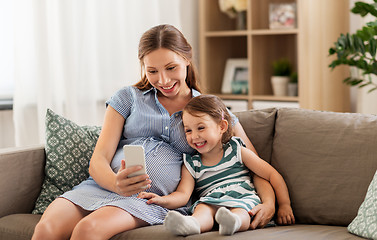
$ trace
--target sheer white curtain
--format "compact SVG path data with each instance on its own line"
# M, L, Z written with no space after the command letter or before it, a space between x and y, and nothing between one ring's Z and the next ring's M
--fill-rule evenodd
M104 102L117 90L122 87L137 82L140 77L140 69L137 57L138 42L142 33L153 26L162 23L169 23L181 29L180 12L182 8L181 1L173 0L57 0L16 0L15 9L15 74L14 119L16 135L16 145L20 146L44 143L44 124L46 107L82 125L101 125L105 109Z

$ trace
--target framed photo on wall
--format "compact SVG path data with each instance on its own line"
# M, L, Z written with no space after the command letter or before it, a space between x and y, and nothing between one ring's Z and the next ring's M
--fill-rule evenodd
M294 3L271 3L269 6L269 25L270 29L288 29L295 28L296 26L296 4Z
M243 58L230 58L232 59L227 59L223 79L221 92L225 94L247 94L248 90L248 60Z

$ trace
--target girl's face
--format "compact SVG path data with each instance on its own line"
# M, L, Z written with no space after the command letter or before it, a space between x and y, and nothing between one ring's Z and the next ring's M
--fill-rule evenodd
M183 92L187 93L189 89L185 81L187 74L187 67L190 63L188 61L179 55L172 51L164 48L161 48L153 51L144 57L144 69L149 82L154 87L166 97L172 97L176 96L180 93Z
M219 123L215 122L212 117L207 114L203 113L198 114L198 116L194 116L189 113L185 111L182 118L187 141L190 146L195 149L201 154L211 153L214 150L222 150L222 137L223 133L227 130L227 125L224 120Z

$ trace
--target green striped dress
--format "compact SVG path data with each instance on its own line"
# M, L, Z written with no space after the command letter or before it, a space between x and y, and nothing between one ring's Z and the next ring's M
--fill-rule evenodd
M192 212L199 203L203 203L232 208L243 208L249 212L253 207L261 203L261 202L255 191L254 186L251 180L249 169L243 164L241 156L241 146L245 146L240 138L233 137L229 142L223 145L224 154L222 159L217 165L211 166L206 166L202 164L200 155L199 154L191 156L187 154L184 154L184 164L195 180L195 189L200 199L194 203L190 209Z

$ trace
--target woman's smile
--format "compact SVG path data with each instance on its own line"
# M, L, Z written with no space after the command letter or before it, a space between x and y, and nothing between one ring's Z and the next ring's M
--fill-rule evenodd
M164 91L165 93L169 93L173 91L174 91L174 87L176 86L176 83L173 84L169 86L160 86L163 92Z

